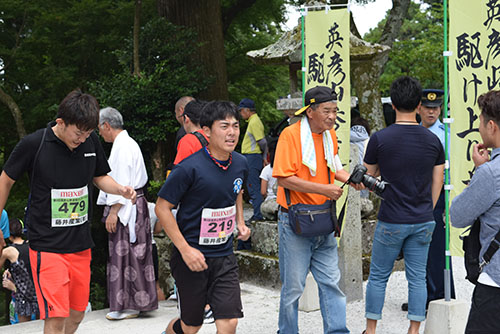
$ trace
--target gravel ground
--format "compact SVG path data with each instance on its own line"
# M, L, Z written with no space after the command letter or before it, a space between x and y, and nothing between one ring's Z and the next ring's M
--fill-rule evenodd
M95 311L87 314L77 333L104 333L108 334L137 333L161 333L170 319L177 315L176 304L171 301L161 302L158 310L136 319L117 321L108 321L104 317L108 310ZM239 321L238 333L249 333L268 334L276 333L278 317L279 297L279 290L262 288L249 283L241 283L242 295L245 317ZM383 312L383 319L379 322L378 333L389 334L403 334L407 332L408 322L405 312L400 311L401 304L407 300L407 283L403 272L394 272L391 276L387 289L385 305ZM455 285L458 300L470 301L473 285L464 279L465 275L462 258L453 258ZM360 334L365 326L364 311L364 301L358 301L347 304L347 319L348 327L353 334ZM322 333L322 319L319 311L299 313L299 325L301 334L315 334ZM41 333L43 326L41 320L18 325L0 327L0 333L4 334L33 333ZM215 333L215 324L203 325L199 333L202 334ZM425 323L421 327L420 333L424 333ZM367 285L364 281L364 290Z

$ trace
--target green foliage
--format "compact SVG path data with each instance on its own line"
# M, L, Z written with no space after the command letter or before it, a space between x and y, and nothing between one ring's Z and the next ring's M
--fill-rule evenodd
M91 304L92 308L92 310L99 310L108 307L106 288L106 285L102 285L95 282L91 282L90 287L90 296L89 300Z
M401 28L400 34L394 44L389 56L389 60L386 64L384 72L380 78L380 86L382 95L388 95L390 86L393 80L402 75L407 75L418 78L424 88L443 88L443 69L442 64L443 36L443 28L442 24L443 16L442 5L436 4L434 6L420 5L412 2L410 6L408 14ZM364 39L373 43L377 43L380 39L385 22L385 19L378 24L379 25L364 36Z
M197 51L194 33L187 29L175 26L162 18L158 18L146 23L140 34L140 49L141 77L131 75L132 47L132 39L126 39L124 48L114 52L120 61L121 69L112 75L106 76L90 84L90 90L99 100L102 106L111 106L119 110L123 115L126 128L134 139L147 151L151 152L152 144L166 139L168 133L174 133L178 128L178 124L175 118L174 107L178 97L185 95L194 95L206 87L207 79L199 77L199 70L195 64L189 61L191 54Z
M280 25L285 19L285 0L257 0L252 7L242 12L234 19L225 36L226 61L227 63L229 95L231 100L237 103L243 98L248 97L255 101L259 116L266 125L272 125L282 117L282 113L276 110L276 101L279 97L286 96L289 92L288 66L284 65L273 66L269 65L259 65L252 62L245 54L249 51L263 48L273 43L281 36L282 32ZM235 1L222 1L226 6Z
M148 186L147 190L148 196L148 201L152 202L156 202L157 198L157 194L160 190L164 183L163 179L162 181L150 180Z

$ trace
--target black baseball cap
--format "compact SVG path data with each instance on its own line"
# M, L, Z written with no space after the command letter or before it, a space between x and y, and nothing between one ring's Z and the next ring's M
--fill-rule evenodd
M325 102L337 102L337 94L332 90L334 89L324 86L317 86L312 88L311 88L306 92L305 97L305 106L295 112L295 115L299 115L312 105L315 104L319 104Z

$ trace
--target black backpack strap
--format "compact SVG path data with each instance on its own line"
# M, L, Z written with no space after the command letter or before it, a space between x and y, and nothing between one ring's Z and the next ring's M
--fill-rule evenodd
M481 269L491 261L491 259L499 248L500 248L500 229L490 243L485 253L484 253L480 263L480 269ZM496 155L489 161L491 161L498 157L500 155Z
M191 133L191 134L195 135L200 142L202 146L203 147L208 146L208 142L206 138L199 132L197 131L195 131Z
M36 164L44 142L45 137L47 132L47 128L45 128L43 132L41 140L34 158L33 163L31 177L29 181L30 191L28 198L24 219L25 225L23 230L27 230L28 225L29 223L28 216L28 212L30 207L31 201L31 194L33 181L34 179Z
M32 171L31 175L30 184L30 189L33 181L35 168L38 157L43 145L47 130L47 128L45 128L43 132L42 137L33 161Z
M491 242L483 256L480 265L481 269L484 265L489 264L489 263L496 252L500 247L500 232L499 230Z

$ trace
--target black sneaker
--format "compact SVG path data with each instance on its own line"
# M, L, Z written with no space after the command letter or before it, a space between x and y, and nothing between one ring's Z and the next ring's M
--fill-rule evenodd
M206 324L210 324L215 322L215 320L213 316L213 312L212 312L211 308L204 310L204 319L203 323Z

